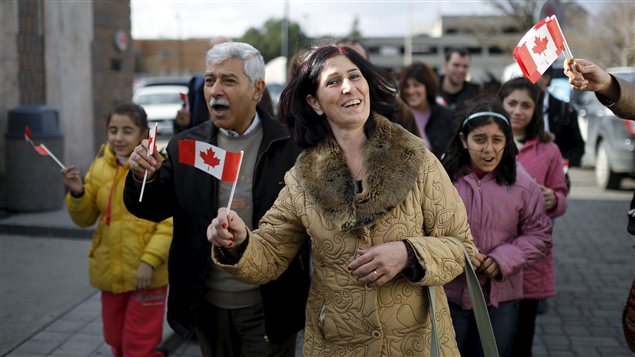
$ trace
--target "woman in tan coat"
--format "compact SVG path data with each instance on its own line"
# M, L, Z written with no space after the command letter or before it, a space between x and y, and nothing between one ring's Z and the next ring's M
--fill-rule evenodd
M442 166L421 140L387 119L391 117L395 95L394 84L381 76L371 64L348 48L329 45L311 49L303 58L281 98L282 114L293 130L296 141L305 149L285 178L285 185L273 206L262 219L257 230L247 231L241 218L223 207L208 228L208 237L213 244L212 256L215 262L245 281L260 284L274 279L282 273L308 238L312 249L313 278L306 313L304 356L383 356L430 355L431 317L424 286L436 286L436 319L442 356L456 356L458 352L443 285L462 273L464 268L463 245L472 256L476 253L463 204Z

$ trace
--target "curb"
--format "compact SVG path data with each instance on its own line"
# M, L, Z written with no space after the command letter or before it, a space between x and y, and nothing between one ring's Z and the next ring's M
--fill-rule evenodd
M33 236L41 236L72 239L91 239L94 230L90 229L69 228L61 227L28 226L16 224L8 224L0 223L0 234L22 235Z

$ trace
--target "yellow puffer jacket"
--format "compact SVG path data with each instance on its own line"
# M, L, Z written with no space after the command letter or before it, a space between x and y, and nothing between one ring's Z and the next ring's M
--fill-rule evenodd
M74 223L81 227L92 226L99 217L99 224L93 236L89 252L89 268L90 282L94 287L108 292L119 293L135 290L136 272L142 261L154 267L151 288L161 287L167 284L167 257L172 238L173 228L172 218L157 223L135 217L126 208L123 201L123 193L125 181L129 168L127 163L123 166L119 165L111 147L106 144L103 156L96 159L92 164L84 180L85 194L78 198L72 197L70 191L66 196L66 204L70 215Z

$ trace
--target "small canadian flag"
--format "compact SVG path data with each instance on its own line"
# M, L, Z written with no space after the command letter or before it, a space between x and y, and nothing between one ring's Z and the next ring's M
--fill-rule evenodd
M520 67L523 73L532 83L536 83L542 75L556 60L563 51L565 47L565 40L555 14L540 21L524 35L514 50L513 55Z
M158 127L158 123L155 123L154 127L149 130L148 140L148 144L147 157L148 159L153 155L156 150L157 152L156 138ZM142 202L144 192L147 179L148 172L146 168L144 175L139 200L139 202Z
M32 140L32 133L29 127L25 125L24 133L24 137L27 143L29 143L35 150L40 155L49 157L59 165L61 169L65 169L65 167L57 157L43 144L35 145Z
M158 129L158 123L154 123L156 124L150 129L148 139L148 147L147 156L148 158L152 156L157 149L156 140L157 133Z
M183 109L188 110L189 110L189 102L187 94L183 92L181 92L179 93L182 104Z
M219 179L224 182L235 182L238 176L238 172L240 168L243 152L233 152L227 151L205 142L190 140L179 140L179 162L191 166L193 166Z
M36 151L38 153L43 156L49 156L47 150L42 146L44 145L35 145L32 140L32 133L29 127L25 126L24 132L24 136L27 143L31 144L31 145Z

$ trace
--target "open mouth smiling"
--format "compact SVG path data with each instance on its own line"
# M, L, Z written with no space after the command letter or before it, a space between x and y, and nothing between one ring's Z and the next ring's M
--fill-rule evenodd
M360 99L351 99L353 100L346 101L342 106L346 108L356 107L362 104Z

